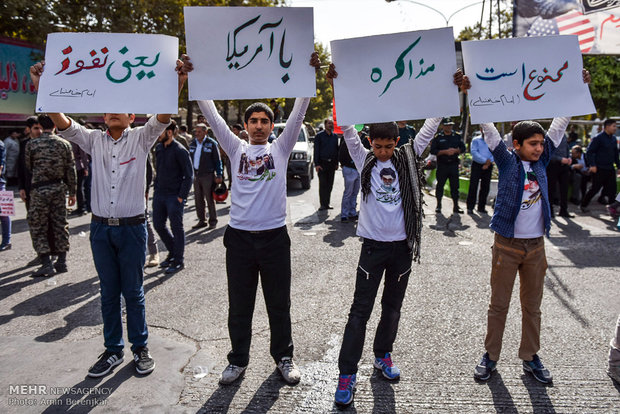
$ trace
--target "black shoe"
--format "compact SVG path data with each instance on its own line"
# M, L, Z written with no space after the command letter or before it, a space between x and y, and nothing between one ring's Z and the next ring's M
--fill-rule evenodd
M439 205L435 210L436 213L441 213L441 208Z
M357 214L348 218L350 219L348 220L352 221L356 221L358 220L358 216Z
M99 355L99 359L94 365L89 368L88 372L88 376L96 378L101 377L109 373L112 369L114 367L122 363L124 359L123 351L115 352L106 351Z
M33 272L32 276L37 277L50 277L54 275L55 271L49 256L45 257L42 257L41 261L43 262L42 266L34 272Z
M217 223L213 223L208 225L208 230L211 230L216 229L217 225Z
M481 214L488 214L488 211L485 209L478 209L477 211Z
M67 267L66 262L62 262L56 261L53 266L57 274L58 273L63 273L68 272L68 268Z
M144 375L151 373L155 367L155 363L149 352L147 347L139 347L133 352L135 368L138 373Z
M548 369L545 368L541 361L539 357L535 354L532 361L523 361L523 368L525 372L530 372L534 377L537 381L546 384L551 383L553 379L551 374Z
M585 214L589 213L589 209L588 209L584 206L580 206L580 211L584 214Z
M560 211L559 215L560 217L569 218L574 218L574 215L571 214L567 211Z
M209 225L205 222L198 222L196 225L192 226L192 229L196 229L203 228L207 227Z
M320 206L318 210L321 211L329 209L329 206Z
M159 268L166 268L173 265L174 259L173 257L169 256L166 259L159 264Z
M341 217L340 221L344 223L348 222L350 220L346 217Z
M467 209L467 214L472 215L473 215L474 211L473 213L473 209Z
M166 274L172 274L184 269L184 265L183 263L173 262L175 263L171 263L170 265L165 271Z
M11 243L6 243L8 244L1 244L0 247L0 251L5 251L10 250L12 246Z
M457 207L456 206L453 210L453 213L459 214L463 214L464 212L461 208Z
M497 362L489 359L489 355L486 351L479 364L475 367L474 376L475 379L481 381L487 381L491 376L492 372L496 370Z

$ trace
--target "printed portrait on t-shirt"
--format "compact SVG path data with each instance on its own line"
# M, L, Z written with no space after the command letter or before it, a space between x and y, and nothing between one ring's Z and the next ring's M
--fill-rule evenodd
M393 185L396 178L396 172L391 168L382 168L380 171L381 184L376 193L376 200L382 203L394 204L398 204L401 198L399 188Z
M240 180L259 181L269 181L276 176L275 165L273 158L271 154L265 154L261 156L249 157L246 153L242 153L240 159L238 173L238 177Z
M526 174L526 178L524 186L524 195L523 200L521 206L521 210L527 210L540 201L542 195L538 181L536 176L533 171L527 171Z

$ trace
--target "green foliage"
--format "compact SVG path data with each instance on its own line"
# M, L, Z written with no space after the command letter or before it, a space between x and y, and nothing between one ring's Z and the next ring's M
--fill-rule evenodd
M595 106L597 109L599 118L603 119L608 117L620 115L620 72L618 69L620 65L617 56L607 56L583 55L584 67L590 71L592 79L590 86L591 93Z
M327 67L318 70L316 85L317 89L316 94L316 98L312 99L307 110L305 120L313 124L323 120L327 117L332 116L333 91L326 78ZM329 53L324 45L320 43L315 43L315 49L319 55L322 66L326 66L332 61Z
M492 0L488 3L494 4L491 20L491 24L489 24L489 17L488 12L485 11L482 22L482 26L479 21L473 26L466 26L459 34L456 40L459 41L478 40L487 39L506 38L512 36L512 22L513 18L512 3L505 0L499 0L500 6L499 25L501 29L498 34L498 27L497 2Z

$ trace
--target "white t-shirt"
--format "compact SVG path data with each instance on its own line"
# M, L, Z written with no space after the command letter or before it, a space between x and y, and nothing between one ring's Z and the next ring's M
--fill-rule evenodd
M310 98L297 98L282 135L275 142L262 145L252 145L234 135L217 111L213 101L199 101L199 106L213 130L220 144L230 159L234 185L231 195L230 226L236 229L250 231L260 231L283 227L286 223L286 176L288 165L288 159L297 140Z
M386 242L406 240L407 236L405 228L404 213L402 206L399 178L396 169L391 160L385 162L377 161L371 172L371 190L366 199L362 200L357 230L358 236L378 241ZM344 133L344 138L352 158L361 175L368 151L362 145L353 126L341 126ZM414 150L418 155L422 154L436 131L441 118L433 118L427 120L412 143Z
M542 207L542 193L538 181L531 168L530 162L526 161L522 161L526 176L525 179L522 200L519 212L515 221L514 230L514 238L535 238L543 236L544 232L544 223Z

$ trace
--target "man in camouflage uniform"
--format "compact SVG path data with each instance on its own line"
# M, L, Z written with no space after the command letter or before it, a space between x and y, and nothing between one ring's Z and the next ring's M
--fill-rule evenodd
M53 133L54 123L47 115L41 115L37 118L44 132L40 137L29 142L26 147L25 159L26 167L32 172L31 198L28 214L28 220L34 249L40 257L42 265L38 270L34 272L33 276L51 276L56 272L61 273L67 271L66 260L66 253L69 249L69 237L66 206L65 200L67 191L69 192L69 206L74 205L76 200L76 171L71 144ZM52 264L50 255L58 255L56 263Z

